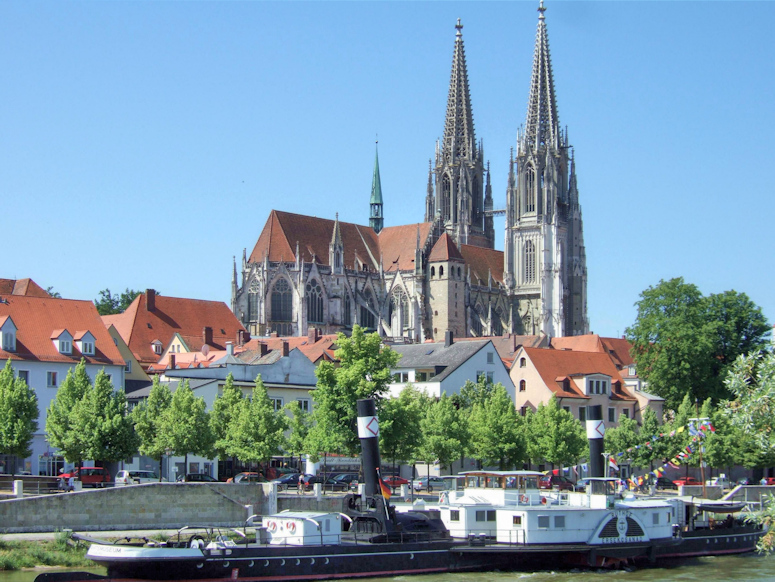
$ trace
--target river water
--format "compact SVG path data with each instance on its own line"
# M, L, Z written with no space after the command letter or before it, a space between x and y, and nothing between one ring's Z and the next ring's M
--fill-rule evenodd
M487 572L456 574L446 574L368 579L374 582L553 582L563 581L582 582L689 582L743 581L775 582L775 556L770 558L754 554L704 558L683 562L679 565L662 568L641 568L630 571L593 571ZM21 571L19 572L0 572L0 582L33 582L39 571Z

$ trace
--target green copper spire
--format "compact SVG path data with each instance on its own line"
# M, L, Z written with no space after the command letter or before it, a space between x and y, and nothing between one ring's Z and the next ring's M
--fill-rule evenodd
M377 146L376 151L370 203L370 216L369 225L375 232L379 233L383 227L383 202L379 169L378 150Z

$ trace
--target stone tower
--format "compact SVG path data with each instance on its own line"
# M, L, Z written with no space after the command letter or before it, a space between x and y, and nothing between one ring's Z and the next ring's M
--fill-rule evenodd
M578 335L588 333L587 302L587 274L582 223L572 150L566 131L562 130L559 123L545 17L545 8L541 0L526 121L518 136L516 159L512 153L508 178L504 265L504 282L517 300L522 333L532 334L542 332L550 336Z
M381 184L379 168L378 153L378 149L375 154L375 160L371 193L370 204L370 214L369 225L377 234L381 231L384 225L383 206L383 201L381 189Z
M445 230L456 243L494 248L494 232L491 220L485 220L485 172L482 143L476 143L462 32L463 26L458 19L443 138L441 144L437 143L435 161L429 169L429 181L426 199L426 222L433 222L439 217ZM435 196L432 182L435 177ZM488 205L492 206L491 194Z

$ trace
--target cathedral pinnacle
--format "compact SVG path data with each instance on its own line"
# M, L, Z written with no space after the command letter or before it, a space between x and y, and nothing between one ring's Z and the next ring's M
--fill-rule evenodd
M449 89L444 134L442 142L442 153L449 161L461 157L471 159L475 157L476 143L474 133L474 125L472 112L465 54L462 33L463 26L458 18L456 26L456 38Z
M378 155L378 140L375 147L375 159L372 185L370 203L370 214L369 225L375 232L379 233L382 229L384 224L383 209L383 203Z

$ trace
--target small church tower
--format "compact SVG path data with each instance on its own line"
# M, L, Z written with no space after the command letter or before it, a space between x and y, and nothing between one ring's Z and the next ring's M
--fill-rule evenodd
M485 221L485 211L483 145L476 142L462 31L463 26L458 18L456 29L456 36L448 98L444 132L442 143L436 146L435 166L431 170L435 177L435 199L431 205L430 180L429 175L429 192L426 198L426 222L433 222L439 214L445 230L458 245L463 244L494 248L494 233L491 221Z
M369 225L377 234L381 231L384 225L383 210L383 201L381 189L381 184L379 168L378 148L375 154L375 160L371 193L370 204L370 214Z
M545 17L545 9L541 0L526 121L518 136L516 159L512 156L509 167L504 258L504 282L512 291L519 303L522 333L544 333L550 336L578 335L588 333L586 288L587 274L581 214L576 185L575 169L567 134L560 128Z

